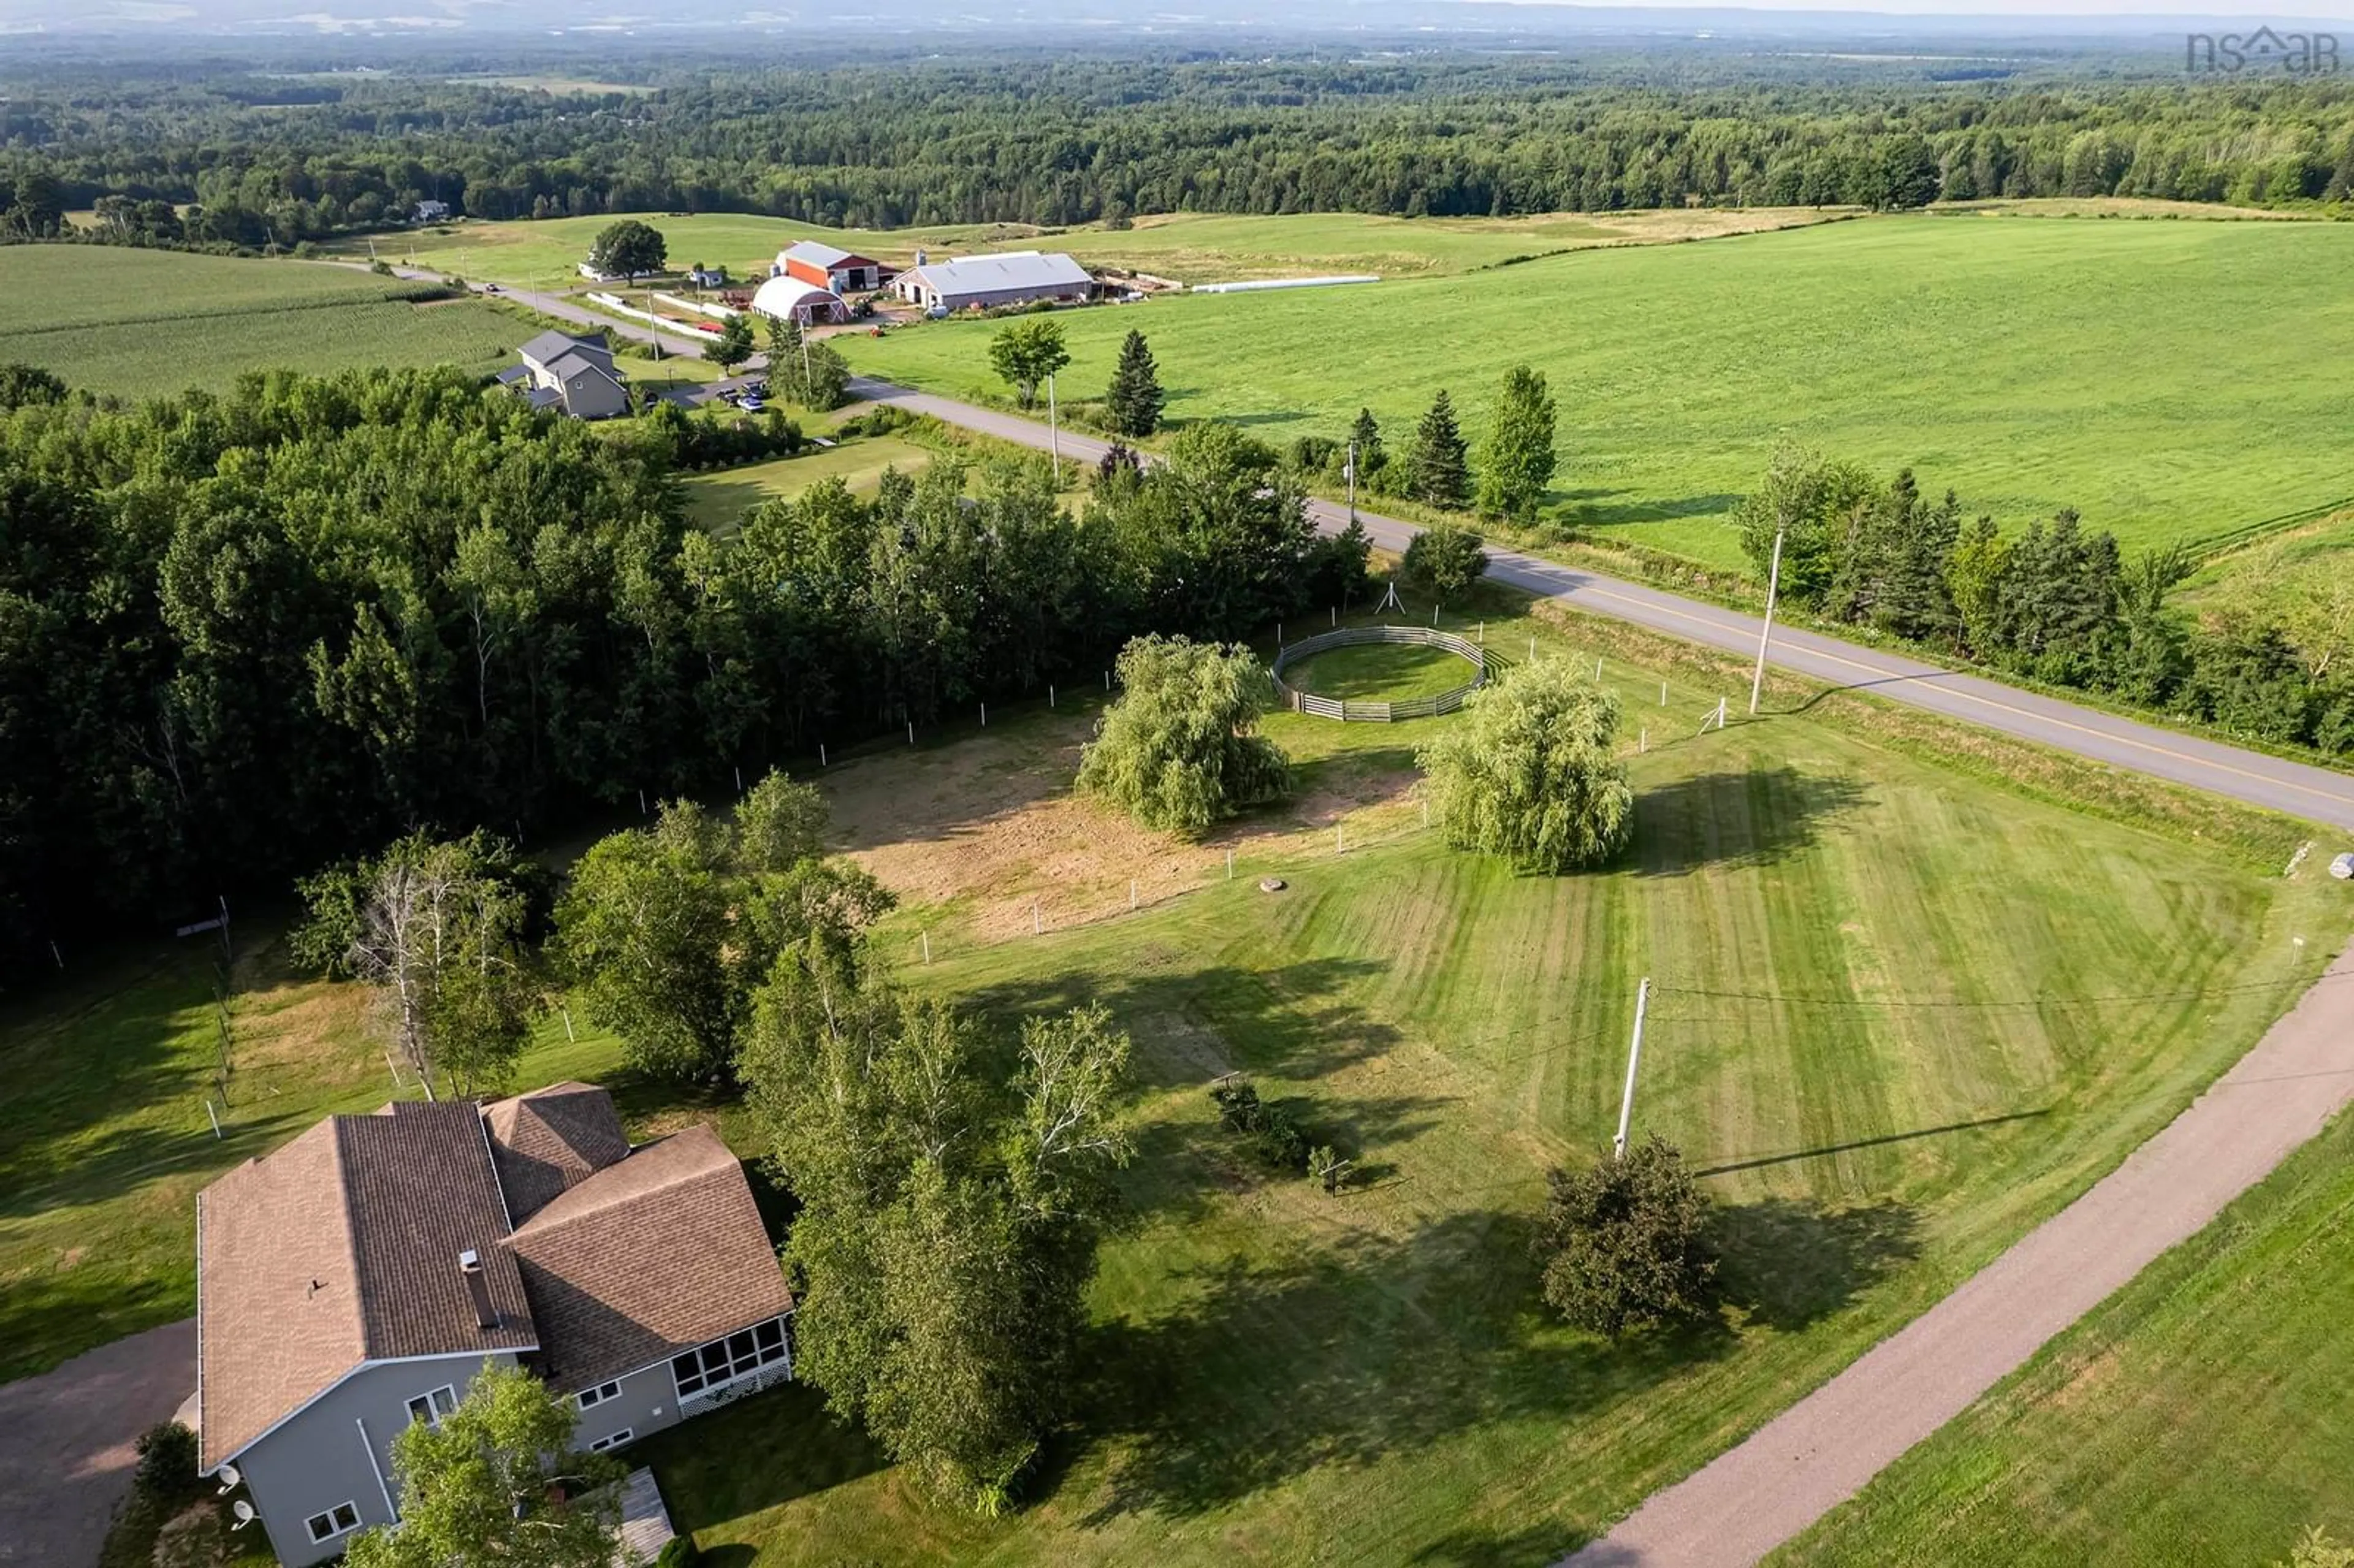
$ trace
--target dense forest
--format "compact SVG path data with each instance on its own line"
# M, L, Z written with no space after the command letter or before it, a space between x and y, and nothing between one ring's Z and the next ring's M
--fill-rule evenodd
M0 965L18 963L102 917L168 921L225 889L282 891L292 875L417 827L538 831L593 805L725 786L771 763L1076 679L1093 683L1126 638L1149 630L1235 637L1282 613L1338 599L1363 575L1363 540L1319 540L1269 450L1218 426L1181 438L1165 470L1114 472L1075 520L1045 486L1042 462L983 475L971 501L954 461L860 501L835 482L749 515L738 541L716 544L684 519L672 420L599 429L528 409L455 372L252 376L224 398L195 394L122 410L62 393L39 375L0 378Z
M2338 203L2354 192L2354 79L1940 69L1934 63L1859 71L1730 61L1638 69L1556 56L1461 55L1339 58L963 57L756 70L732 66L638 73L647 80L552 90L426 75L262 75L225 69L22 76L0 101L0 232L53 234L69 210L96 209L105 238L261 248L407 218L422 199L489 220L644 211L727 210L858 227L999 221L1059 225L1175 211L1489 215L1708 204L1908 206L1942 198L2119 195L2254 204Z

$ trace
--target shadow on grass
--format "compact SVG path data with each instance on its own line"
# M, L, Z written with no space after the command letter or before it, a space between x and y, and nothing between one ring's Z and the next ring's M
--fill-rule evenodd
M995 986L972 994L970 1002L1003 1021L1102 1001L1137 1039L1137 1081L1149 1090L1203 1085L1230 1071L1266 1073L1294 1080L1316 1078L1389 1051L1399 1038L1394 1027L1372 1018L1341 993L1385 971L1384 961L1336 958L1308 960L1266 970L1216 965L1179 974L1115 975L1087 969Z
M1577 504L1571 507L1565 520L1573 525L1608 526L1670 521L1726 513L1744 498L1734 493L1710 493L1677 498L1627 502L1610 504Z
M1694 1176L1703 1178L1827 1157L1852 1151L1985 1128L2049 1116L2049 1107L2028 1111L2003 1114L1935 1127L1883 1135L1810 1149L1725 1162L1693 1171ZM1729 1019L1722 1022L1737 1028L1740 1021Z
M888 1467L889 1459L860 1426L837 1422L826 1412L822 1394L808 1384L796 1383L762 1392L651 1436L630 1450L631 1463L652 1466L675 1529L683 1533L728 1523L851 1482ZM728 1561L715 1552L701 1556L705 1563Z
M1871 796L1862 785L1850 779L1810 775L1783 766L1739 772L1713 772L1678 779L1639 794L1635 804L1635 835L1628 857L1637 876L1681 876L1705 869L1738 869L1779 863L1814 845L1819 823L1865 805Z
M1891 1201L1836 1210L1805 1201L1774 1198L1718 1210L1712 1218L1711 1239L1720 1258L1719 1284L1726 1300L1754 1320L1785 1331L1799 1329L1848 1306L1864 1288L1918 1253L1918 1217L1910 1206Z
M1733 1346L1730 1332L1641 1338L1612 1345L1548 1321L1528 1255L1534 1221L1527 1215L1479 1211L1437 1219L1402 1237L1368 1235L1254 1264L1235 1259L1174 1277L1176 1309L1140 1322L1119 1322L1097 1329L1087 1358L1100 1378L1087 1393L1087 1431L1126 1439L1111 1464L1108 1492L1086 1524L1143 1511L1184 1518L1214 1510L1313 1470L1360 1468L1497 1422L1571 1419L1638 1393ZM1457 1561L1474 1545L1468 1536L1456 1542Z
M1555 1563L1580 1544L1583 1538L1572 1528L1551 1522L1516 1528L1498 1526L1464 1526L1422 1547L1405 1561L1417 1568L1535 1568Z

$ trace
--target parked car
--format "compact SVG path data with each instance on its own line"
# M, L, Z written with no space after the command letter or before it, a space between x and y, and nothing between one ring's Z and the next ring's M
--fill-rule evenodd
M950 313L949 308L942 304L936 304L928 309L925 313L928 318L935 320L946 319Z
M739 398L737 406L743 411L748 413L759 413L765 408L763 401L759 397L748 394Z

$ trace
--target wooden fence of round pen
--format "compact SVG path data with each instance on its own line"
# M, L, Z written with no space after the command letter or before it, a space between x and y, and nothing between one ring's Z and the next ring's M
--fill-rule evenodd
M1432 629L1400 624L1338 629L1280 647L1271 668L1274 685L1284 705L1294 711L1346 722L1386 722L1441 715L1458 710L1469 695L1485 683L1490 665L1485 648L1465 638ZM1284 681L1284 672L1293 664L1335 648L1378 643L1405 644L1437 648L1466 660L1473 668L1472 678L1461 685L1438 694L1396 701L1360 701L1335 699L1299 690Z

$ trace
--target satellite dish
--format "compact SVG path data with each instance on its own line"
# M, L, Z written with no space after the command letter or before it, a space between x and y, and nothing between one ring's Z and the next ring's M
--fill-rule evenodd
M241 1472L232 1464L223 1464L215 1473L221 1484L217 1496L226 1496L242 1483Z
M232 1513L236 1520L231 1531L240 1530L254 1521L257 1516L252 1504L243 1499L239 1499L232 1504Z

